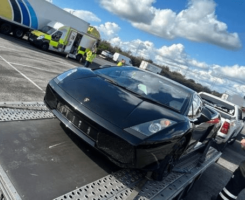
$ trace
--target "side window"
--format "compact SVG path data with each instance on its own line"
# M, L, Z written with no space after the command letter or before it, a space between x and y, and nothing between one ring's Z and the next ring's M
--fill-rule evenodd
M67 32L66 28L65 30L64 28L62 31L61 29L62 36L59 38L64 40L66 36Z
M192 106L191 106L189 111L188 113L188 117L193 118L195 118L201 113L202 109L202 102L200 98L195 94L194 93L193 103L192 101Z
M52 39L56 41L59 41L60 37L61 39L62 33L61 31L58 31L52 35Z

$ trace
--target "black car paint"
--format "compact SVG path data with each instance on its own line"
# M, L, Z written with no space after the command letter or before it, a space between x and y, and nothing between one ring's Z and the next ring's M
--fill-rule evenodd
M184 137L188 137L190 140L190 132L196 129L192 134L192 140L200 139L200 137L205 133L206 129L202 129L203 123L193 125L189 120L187 116L178 113L174 111L149 102L145 102L124 90L98 77L90 70L78 68L79 73L72 73L62 81L58 83L57 78L50 81L48 88L52 90L54 101L63 102L78 115L81 113L87 117L93 120L94 124L98 124L100 130L96 143L95 148L103 151L103 149L99 148L98 139L104 133L117 137L118 141L122 139L132 146L133 150L129 150L129 154L133 153L133 156L129 163L123 163L122 160L119 161L117 156L113 156L112 151L103 152L115 163L122 167L139 168L146 168L150 166L154 163L156 168L158 167L160 161L173 152L179 141ZM129 130L131 126L163 118L167 118L176 121L177 123L149 137L140 137L132 131ZM51 110L57 109L55 103L51 105L51 102L47 94L45 97L45 102ZM210 132L205 135L209 137ZM90 99L86 103L85 99ZM186 149L189 142L187 142Z

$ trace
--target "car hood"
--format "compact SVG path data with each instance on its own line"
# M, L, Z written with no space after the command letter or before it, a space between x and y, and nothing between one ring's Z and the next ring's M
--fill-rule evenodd
M149 102L144 101L133 94L109 82L102 78L92 74L88 74L88 75L81 78L74 76L74 80L71 76L66 80L62 81L59 85L62 89L78 102L80 106L84 106L101 117L113 124L123 129L126 128L143 123L158 119L166 118L176 121L174 122L182 121L186 121L185 117L167 108L162 107Z
M40 31L36 30L32 31L31 33L36 36L46 35L48 35Z

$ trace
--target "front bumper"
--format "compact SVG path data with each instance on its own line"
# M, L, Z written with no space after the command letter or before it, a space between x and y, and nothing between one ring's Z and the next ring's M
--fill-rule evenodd
M37 46L41 46L43 44L43 40L37 40L38 37L37 36L30 33L30 35L28 41L33 44Z

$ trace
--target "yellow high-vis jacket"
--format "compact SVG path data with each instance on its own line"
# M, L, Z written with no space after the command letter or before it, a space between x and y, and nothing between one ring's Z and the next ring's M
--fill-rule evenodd
M119 66L123 66L123 63L121 61L116 65Z
M96 59L96 54L91 51L87 52L87 55L86 60L92 63L94 59L95 57Z

